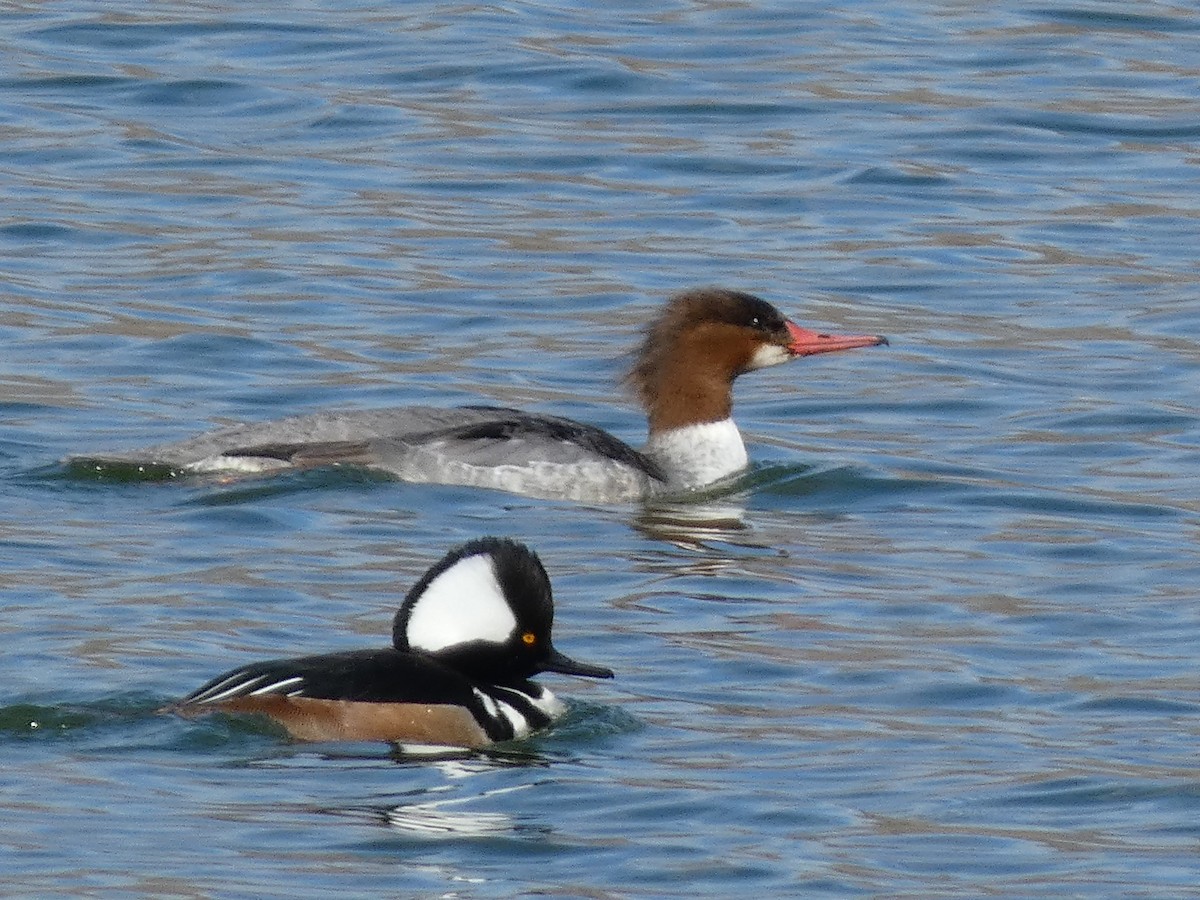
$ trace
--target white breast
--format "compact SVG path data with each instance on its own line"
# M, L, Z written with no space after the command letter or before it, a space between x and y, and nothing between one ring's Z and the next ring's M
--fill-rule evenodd
M667 472L672 487L689 489L701 487L743 470L748 464L748 457L740 432L731 417L717 422L704 423L672 429L653 435L647 443L646 450Z

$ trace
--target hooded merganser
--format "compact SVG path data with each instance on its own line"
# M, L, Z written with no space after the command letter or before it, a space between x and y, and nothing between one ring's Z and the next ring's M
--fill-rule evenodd
M476 748L526 736L562 715L566 707L549 690L528 679L542 671L601 678L613 678L612 670L575 661L557 651L551 643L553 605L550 581L538 557L527 547L510 539L490 538L477 539L453 550L426 572L406 597L394 619L392 648L354 651L251 663L217 677L168 709L186 716L213 711L263 714L283 725L292 736L304 740L378 740Z
M838 335L799 328L770 303L747 293L709 287L675 295L647 330L627 379L646 411L649 429L647 445L640 452L604 430L567 419L492 406L426 407L313 413L264 423L231 427L139 451L78 455L67 462L101 470L110 465L157 467L173 473L255 473L333 465L353 465L383 470L409 482L471 485L548 498L614 502L702 488L745 468L749 460L739 431L732 418L732 383L738 375L800 357L888 343L880 335Z

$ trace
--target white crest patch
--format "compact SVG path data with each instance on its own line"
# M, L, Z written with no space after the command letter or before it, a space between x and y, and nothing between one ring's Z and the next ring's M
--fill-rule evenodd
M409 646L432 652L478 639L502 645L511 638L517 626L516 618L496 577L491 557L485 554L478 554L460 560L433 579L414 605L407 623L407 637Z

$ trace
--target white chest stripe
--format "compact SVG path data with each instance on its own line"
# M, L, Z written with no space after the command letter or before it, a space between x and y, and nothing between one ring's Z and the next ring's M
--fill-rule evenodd
M513 730L514 737L519 738L527 736L532 730L526 717L511 705L488 695L473 687L473 691L484 707L489 716L507 721ZM532 698L527 698L536 705L541 706Z

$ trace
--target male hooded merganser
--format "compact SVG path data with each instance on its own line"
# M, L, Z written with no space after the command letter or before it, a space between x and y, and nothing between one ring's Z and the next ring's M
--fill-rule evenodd
M732 383L738 375L805 356L888 343L880 335L838 335L799 328L770 303L749 294L712 287L684 292L672 298L648 329L627 379L648 414L649 441L641 452L601 429L563 418L489 406L442 408L419 406L393 409L324 412L217 430L191 439L128 453L80 455L69 461L103 470L109 464L163 467L174 473L253 473L342 464L380 469L412 482L472 485L549 498L614 502L702 488L743 470L749 461L740 433L732 418Z
M558 652L551 643L553 605L550 581L537 556L525 546L509 539L480 538L451 551L416 583L394 618L393 648L353 651L252 663L221 675L169 708L183 716L213 711L263 714L280 723L295 738L315 741L376 740L477 748L526 736L564 714L564 704L530 677L544 671L599 678L613 678L612 670L575 661Z

